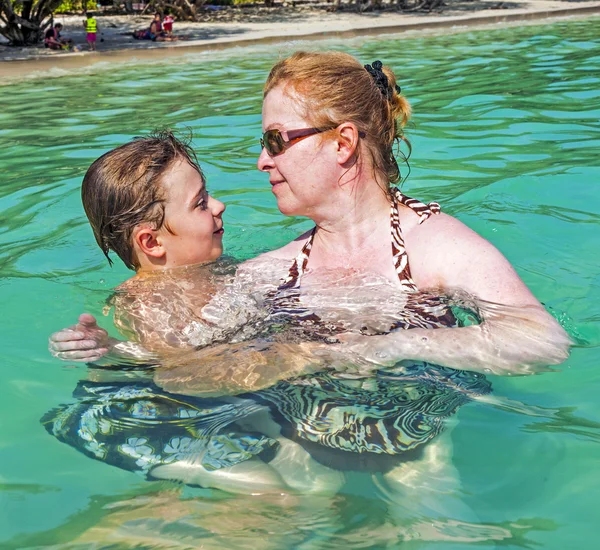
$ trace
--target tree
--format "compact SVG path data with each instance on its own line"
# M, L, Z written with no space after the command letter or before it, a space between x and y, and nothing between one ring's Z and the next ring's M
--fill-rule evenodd
M0 0L0 34L7 38L11 46L24 46L37 44L43 37L44 32L52 22L52 14L64 0Z
M198 13L197 8L203 5L208 0L150 0L143 13L152 12L158 12L163 14L168 10L178 20L184 20L193 21L197 20Z

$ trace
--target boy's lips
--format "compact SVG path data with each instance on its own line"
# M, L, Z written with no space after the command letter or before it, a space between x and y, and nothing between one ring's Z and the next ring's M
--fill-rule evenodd
M214 230L214 234L221 235L224 233L224 227L221 227L221 228L215 231Z

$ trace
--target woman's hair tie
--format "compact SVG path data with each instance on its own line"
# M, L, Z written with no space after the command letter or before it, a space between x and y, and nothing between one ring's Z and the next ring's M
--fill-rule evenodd
M391 100L393 96L393 89L390 87L388 78L382 70L383 66L382 61L377 60L370 64L364 65L365 70L369 73L374 80L375 84L385 98ZM401 92L401 88L396 85L395 89L398 94Z

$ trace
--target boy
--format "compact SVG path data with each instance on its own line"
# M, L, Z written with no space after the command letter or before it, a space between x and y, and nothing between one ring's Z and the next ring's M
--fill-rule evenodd
M198 374L195 393L206 394L198 385L204 381L212 391L212 377L221 390L230 378L241 387L246 376L277 370L277 362L270 349L260 350L243 340L257 331L247 323L262 313L248 292L229 284L223 294L214 296L219 282L204 263L216 260L222 254L224 204L208 195L203 175L190 148L168 132L136 140L107 153L94 162L84 177L81 199L98 244L110 262L109 252L113 250L136 275L119 286L112 302L115 307L115 324L133 342L121 342L108 336L91 315L81 315L79 325L51 336L52 354L63 359L93 361L103 357L152 361L160 358L161 364L153 373L155 381L170 390L174 384L183 394L187 383L178 376L170 380L169 365L189 364ZM80 402L49 412L42 421L50 433L88 455L153 478L174 479L240 493L322 489L324 485L338 486L341 475L312 462L308 453L290 441L279 436L279 427L270 420L264 407L251 400L232 397L208 400L164 393L147 377L139 382L112 380L97 371L100 381L81 381L75 393ZM197 349L219 340L235 343L212 347L207 353ZM293 368L294 360L285 362L284 370ZM243 380L236 381L236 372L243 373ZM225 361L233 352L235 361Z
M92 362L111 351L113 359L137 358L151 360L160 357L163 363L175 360L180 366L184 358L182 352L193 352L215 342L226 341L229 354L235 351L238 373L243 361L250 363L258 358L256 350L239 341L262 329L247 322L267 316L253 298L256 290L256 277L246 285L243 276L219 285L210 265L201 265L219 259L223 250L222 240L224 231L222 216L226 206L208 194L204 177L191 149L168 131L146 138L139 138L102 156L91 165L82 183L82 203L97 242L111 264L110 251L116 253L127 267L135 271L136 275L119 286L111 301L115 309L115 325L131 342L124 343L110 338L91 315L83 314L78 325L51 336L51 352L60 359ZM223 360L217 360L219 352L209 351L203 361L208 373L208 365L213 358L219 366L212 375L223 376ZM197 363L198 353L184 357L193 364ZM258 387L239 386L245 390ZM266 365L263 358L257 367Z

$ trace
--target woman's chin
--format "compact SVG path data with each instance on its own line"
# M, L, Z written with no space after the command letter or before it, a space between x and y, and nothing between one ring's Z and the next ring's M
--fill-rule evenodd
M305 215L300 212L298 207L289 203L285 201L277 201L277 206L279 210L283 215L288 216L300 216Z

